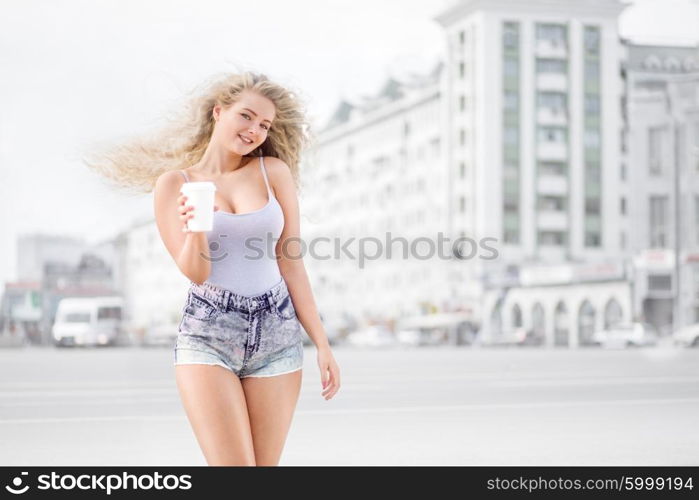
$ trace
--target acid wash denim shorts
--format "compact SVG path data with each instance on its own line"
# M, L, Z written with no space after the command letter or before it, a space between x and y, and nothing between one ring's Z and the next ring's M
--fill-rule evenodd
M219 365L230 370L240 378L251 377L267 377L284 374L300 370L303 365L303 353L302 328L299 322L283 276L279 283L263 294L250 297L236 294L229 290L207 283L199 284L191 282L174 349L174 365L197 364Z

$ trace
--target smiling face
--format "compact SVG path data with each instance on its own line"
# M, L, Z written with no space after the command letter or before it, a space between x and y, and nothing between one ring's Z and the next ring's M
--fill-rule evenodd
M226 148L238 154L243 155L250 153L264 142L273 123L275 116L275 107L272 101L254 92L243 90L238 101L226 108L216 105L212 111L217 121L214 132L217 141Z

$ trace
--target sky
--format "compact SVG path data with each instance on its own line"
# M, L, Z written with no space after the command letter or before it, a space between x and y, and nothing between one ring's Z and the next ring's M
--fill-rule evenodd
M128 195L120 192L82 166L79 154L94 141L115 142L138 133L155 130L184 94L213 73L246 69L260 71L298 91L307 103L310 120L318 127L326 121L340 99L375 94L387 77L427 71L445 54L445 34L433 18L454 0L331 0L268 0L264 2L155 0L0 0L0 228L0 286L16 278L16 236L37 232L76 236L92 243L109 238L138 220L152 216L152 194ZM642 42L677 44L699 43L699 0L637 0L621 14L620 35Z

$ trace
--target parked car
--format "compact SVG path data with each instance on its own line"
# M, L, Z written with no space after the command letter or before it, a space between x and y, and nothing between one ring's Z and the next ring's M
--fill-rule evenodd
M672 338L674 345L688 347L699 347L699 323L696 324L688 325L677 330L672 333Z
M636 347L656 345L659 338L656 330L652 324L636 322L634 323L621 323L604 330L598 331L593 333L592 338L593 342L604 347Z
M536 336L533 330L528 330L522 327L518 327L495 334L487 339L478 337L476 343L483 346L519 346L542 345L544 340L543 337Z
M397 341L402 345L409 346L420 346L423 342L422 337L422 333L418 330L405 329L407 330L401 330L397 332L396 337Z
M383 326L377 325L372 325L367 327L350 333L347 337L347 342L348 344L360 347L388 347L396 345L397 339L389 329Z
M122 322L123 298L114 296L106 297L77 297L61 299L57 307L55 323L52 327L52 336L56 346L79 345L115 345L122 334Z

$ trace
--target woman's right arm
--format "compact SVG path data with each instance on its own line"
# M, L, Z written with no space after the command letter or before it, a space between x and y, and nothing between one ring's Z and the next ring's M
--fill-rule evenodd
M177 171L169 171L160 175L155 184L154 191L154 209L156 223L162 240L166 248L181 271L190 281L201 284L210 276L211 268L208 241L205 232L183 232L187 220L192 217L191 211L193 207L185 205L186 197L179 192L184 181Z

